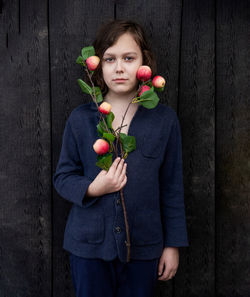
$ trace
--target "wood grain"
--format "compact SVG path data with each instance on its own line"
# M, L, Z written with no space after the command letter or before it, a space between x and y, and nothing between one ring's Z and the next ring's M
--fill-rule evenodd
M0 97L0 151L1 155L0 176L1 209L0 214L0 296L9 297L57 296L64 297L75 296L71 278L68 254L62 247L65 226L71 204L60 197L53 188L52 181L61 148L63 131L68 116L75 107L92 99L83 95L77 83L77 78L83 78L83 69L75 63L82 47L92 44L98 27L109 19L132 19L142 24L152 44L157 61L158 73L166 78L165 92L159 94L161 102L172 107L177 113L181 125L183 156L183 176L189 243L189 248L180 248L180 265L175 278L167 282L158 281L155 293L157 297L196 297L218 296L222 297L249 296L250 286L250 239L250 209L249 205L250 181L249 161L250 109L250 3L246 0L226 0L212 1L184 0L150 1L146 0L84 1L49 0L45 1L17 0L2 0L0 4Z

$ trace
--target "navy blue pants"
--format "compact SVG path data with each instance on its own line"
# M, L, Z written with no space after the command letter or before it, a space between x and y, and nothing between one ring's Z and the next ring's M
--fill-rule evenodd
M70 254L70 263L72 279L75 290L76 297L153 297L158 275L157 276L159 259L147 260L135 260L131 259L129 263L123 263L117 258L111 261L105 261L101 259L89 259Z

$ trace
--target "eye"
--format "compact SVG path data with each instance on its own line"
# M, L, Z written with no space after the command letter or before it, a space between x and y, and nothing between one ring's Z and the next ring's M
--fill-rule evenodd
M129 61L131 61L135 58L128 56L124 59L129 58L128 62Z
M109 62L110 59L112 60L113 58L107 58L105 59L104 60L104 61Z
M126 62L127 61L131 61L135 59L134 58L129 56L125 57ZM115 59L113 58L105 58L104 61L106 62L110 62Z

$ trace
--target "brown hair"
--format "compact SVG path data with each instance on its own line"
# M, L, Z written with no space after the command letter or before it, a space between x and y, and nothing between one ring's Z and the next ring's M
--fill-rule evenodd
M141 49L143 58L143 65L147 65L151 68L153 77L156 73L157 69L156 60L144 30L141 25L131 20L111 20L102 25L98 30L96 38L93 43L93 46L95 49L96 54L101 60L98 66L93 74L92 79L95 85L100 87L103 95L105 96L108 90L108 88L103 78L102 71L102 59L105 51L115 43L122 34L127 33L131 33L137 43Z

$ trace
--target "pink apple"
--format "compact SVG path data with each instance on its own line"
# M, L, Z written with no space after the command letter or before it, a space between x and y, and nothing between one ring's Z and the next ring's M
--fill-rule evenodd
M106 140L102 139L97 139L93 145L93 148L95 152L99 155L101 155L106 154L109 150L109 144Z
M109 114L111 110L111 105L107 102L103 102L99 107L99 111L103 114Z
M141 81L146 81L150 79L152 74L151 68L150 67L146 65L143 65L139 67L136 74L137 79Z
M146 85L143 85L145 86L141 86L143 87L141 88L139 93L138 96L141 96L143 92L144 93L146 91L150 90L150 87Z
M165 85L165 79L161 76L158 75L154 77L152 81L153 86L156 88L163 88Z
M91 56L87 58L86 63L89 70L94 71L97 67L100 61L100 58L97 56Z

